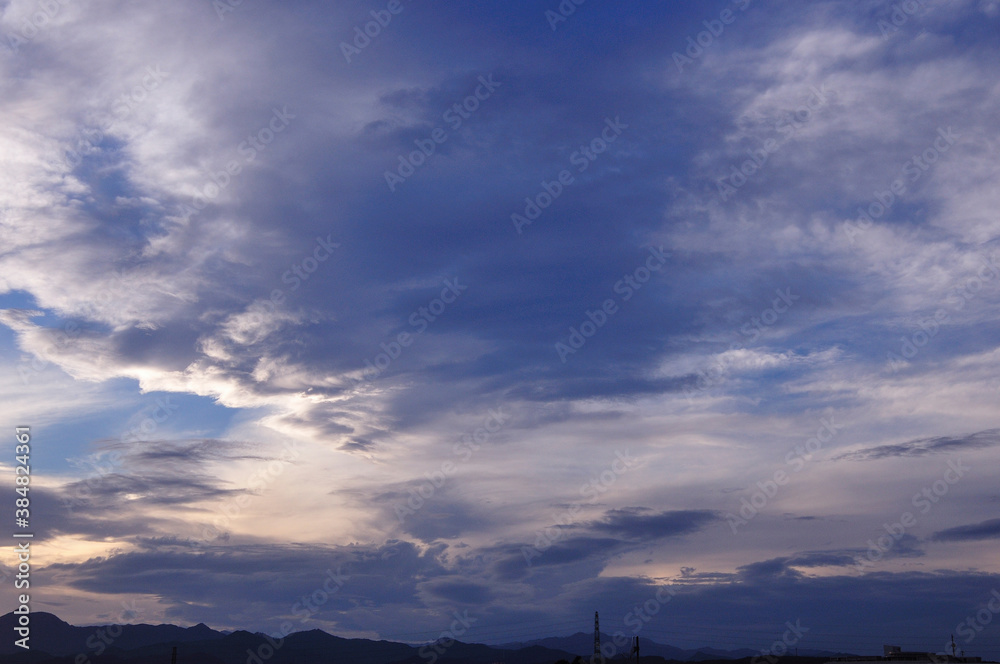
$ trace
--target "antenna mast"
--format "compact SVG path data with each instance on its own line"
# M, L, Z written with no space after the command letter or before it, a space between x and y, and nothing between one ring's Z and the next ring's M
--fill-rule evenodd
M594 662L600 661L602 660L598 659L602 657L601 650L598 612L595 610L594 627Z

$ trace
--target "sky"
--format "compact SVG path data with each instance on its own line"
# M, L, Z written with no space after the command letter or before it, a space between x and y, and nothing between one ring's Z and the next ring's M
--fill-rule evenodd
M1000 117L1000 2L992 0L654 2L582 0L433 1L179 0L168 3L15 0L0 3L0 415L9 432L0 472L14 488L14 426L31 429L32 611L51 611L70 623L161 622L263 631L321 629L344 636L423 642L459 627L461 641L500 643L589 631L598 610L603 631L679 645L773 649L795 624L794 647L878 654L885 643L942 652L951 634L965 653L1000 660L1000 499L995 470L1000 459L1000 163L995 121ZM0 599L13 609L16 555L4 547ZM4 490L3 514L13 524L15 493Z

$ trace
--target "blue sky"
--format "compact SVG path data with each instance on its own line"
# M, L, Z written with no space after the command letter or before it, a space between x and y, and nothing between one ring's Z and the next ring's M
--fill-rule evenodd
M35 430L33 520L40 538L34 607L78 624L118 620L123 602L136 606L134 620L277 631L284 620L342 635L418 641L435 638L465 609L479 618L463 639L497 643L587 630L592 611L632 636L629 616L665 586L675 593L638 634L675 645L767 648L796 619L809 628L799 647L874 653L883 643L939 651L951 633L968 654L1000 657L990 591L1000 588L998 509L1000 253L995 126L1000 100L995 66L1000 5L995 0L651 3L553 2L176 2L161 6L70 0L53 4L2 2L0 209L0 337L4 421ZM339 565L347 581L304 618L295 609Z

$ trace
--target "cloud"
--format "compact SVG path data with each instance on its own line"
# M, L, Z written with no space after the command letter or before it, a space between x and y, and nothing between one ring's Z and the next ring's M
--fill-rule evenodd
M978 523L946 529L934 533L930 538L935 541L947 541L956 542L1000 538L1000 519L991 519Z
M372 10L324 2L244 3L220 22L209 3L180 0L172 4L70 3L23 48L0 59L0 145L5 177L0 187L0 347L4 348L3 420L32 422L49 455L31 495L48 556L39 572L74 620L129 595L144 597L162 619L270 630L336 564L351 568L352 580L314 618L316 626L357 635L440 634L454 604L479 604L482 624L577 630L580 606L599 608L625 631L624 617L669 583L679 591L659 618L693 641L699 625L728 625L763 649L790 615L856 636L877 616L890 632L921 641L945 615L964 615L970 599L999 571L988 553L968 548L960 565L909 534L864 576L848 569L876 514L913 495L918 458L974 449L984 468L995 461L1000 283L989 266L1000 248L998 175L995 15L981 2L938 3L883 39L877 21L892 9L869 1L748 6L682 73L674 61L719 14L694 3L586 3L554 31L532 1L407 7L349 64L340 49ZM737 538L717 521L733 503L721 490L766 479L831 416L845 427L822 451L824 458L883 461L882 465L810 463L788 481ZM962 483L964 531L953 529L951 494L921 526L952 542L991 529L988 481L971 475ZM153 393L189 403L146 437L116 438L153 414L122 410ZM564 510L606 472L618 449L642 461L567 522ZM38 8L13 1L0 18L6 36ZM541 533L559 537L528 565L521 550ZM510 220L535 200L540 214L518 234ZM422 492L431 496L401 523L394 508ZM563 362L556 345L578 334L587 341ZM385 178L404 164L414 171L391 192ZM501 83L486 100L474 95L485 75ZM651 248L670 254L661 271L648 272ZM624 129L612 144L600 136L615 119ZM859 635L850 646L876 652L879 643ZM859 230L860 213L885 208ZM563 169L574 178L554 195Z
M948 454L965 449L974 450L992 447L1000 443L1000 429L992 429L959 436L943 436L917 439L898 444L879 446L845 453L835 456L832 460L848 460L857 461L901 457L901 458L918 457L937 454Z
M625 541L648 541L684 535L695 532L720 519L719 515L711 511L695 510L679 510L654 513L648 508L626 508L608 511L602 520L588 524L588 528L597 533L611 535Z

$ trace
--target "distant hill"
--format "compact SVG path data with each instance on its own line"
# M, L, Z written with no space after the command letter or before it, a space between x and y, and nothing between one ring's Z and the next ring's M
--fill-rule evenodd
M109 632L109 626L72 626L50 613L33 613L31 617L31 650L27 652L13 645L13 639L0 639L0 660L5 664L169 664L172 647L178 647L178 664L430 664L433 653L441 664L554 664L560 661L571 662L579 656L586 658L593 649L593 635L583 633L499 646L453 642L440 655L424 648L431 647L392 642L338 637L317 629L288 635L277 647L264 634L239 631L228 633L216 631L202 624L187 628L170 625L120 625ZM678 662L741 664L759 653L749 650L721 650L710 648L686 650L640 638L641 664L665 664ZM802 651L802 657L782 658L782 664L821 664L834 653L816 653L820 657L809 658L813 652ZM10 613L0 617L0 633L12 634L16 616ZM109 637L120 630L116 638Z
M693 651L687 658L688 661L703 661L723 659L738 659L746 657L753 657L759 655L759 651L755 651L750 649L743 649L727 650L704 647Z
M320 630L291 633L275 650L265 635L241 631L225 634L201 624L186 629L172 625L121 625L118 638L102 640L102 634L108 634L109 626L74 627L52 614L40 612L31 614L31 651L27 652L13 645L13 639L0 640L0 659L7 664L169 664L172 647L178 645L178 664L247 664L253 653L258 653L262 664L383 664L428 664L429 658L420 655L420 647L402 643L337 637ZM551 664L561 659L572 659L572 654L539 646L530 646L511 652L484 645L453 642L439 659L454 664L489 664L500 661L510 664ZM0 617L0 632L12 635L16 617L11 613Z
M575 656L588 657L593 653L593 633L580 632L564 637L550 637L523 642L508 643L497 647L505 649L515 650L529 646L536 645L557 650L561 650L571 653ZM640 654L684 661L688 660L697 650L686 650L640 638ZM602 633L601 638L603 643L613 643L613 637Z
M733 660L753 657L759 655L759 651L746 648L728 650L709 647L693 649L683 649L639 637L640 654L644 660L646 656L685 662L701 662L711 660ZM507 643L496 647L511 650L515 650L534 645L569 652L575 656L588 657L593 653L593 633L579 632L565 637L550 637L523 642ZM804 657L816 657L825 658L847 654L816 650L800 649L800 655ZM613 636L601 633L602 643L613 643Z
M106 634L110 626L72 626L51 613L35 612L31 614L31 637L29 642L34 650L44 651L50 655L66 656L94 652L99 645L108 646L102 639L102 634ZM127 650L163 643L185 643L207 641L221 638L225 635L202 624L187 628L167 624L155 625L142 624L134 625L120 625L121 633L112 641L116 649ZM16 621L13 612L0 617L0 633L5 635L12 634ZM11 654L24 651L13 644L13 639L3 638L0 642L0 654Z

